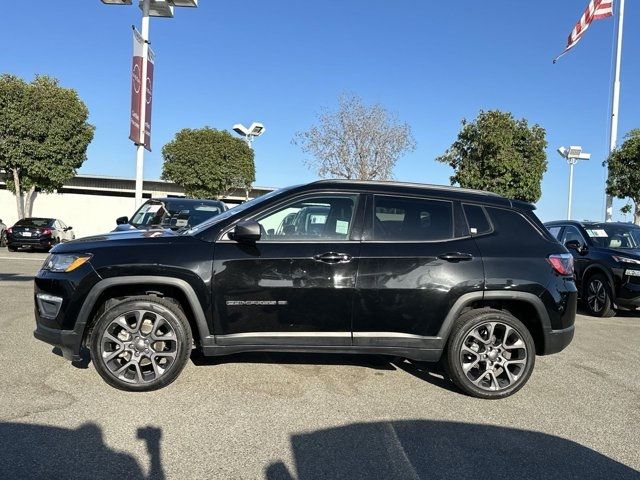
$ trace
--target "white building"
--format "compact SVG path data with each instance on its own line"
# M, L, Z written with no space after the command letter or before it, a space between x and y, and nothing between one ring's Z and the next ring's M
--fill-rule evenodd
M135 179L82 174L75 177L66 183L56 193L50 194L38 193L34 194L32 216L56 218L73 227L76 237L80 237L107 232L115 228L115 219L122 216L131 216L135 210L134 198L135 186ZM144 180L143 198L160 197L185 197L183 189L174 183L160 180ZM7 189L6 184L0 181L0 219L9 227L18 220L15 195ZM251 198L270 192L274 188L254 187L248 192L236 191L222 200L231 207Z

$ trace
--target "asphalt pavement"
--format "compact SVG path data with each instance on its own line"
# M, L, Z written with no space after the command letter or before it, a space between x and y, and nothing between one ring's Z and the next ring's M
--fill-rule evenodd
M579 315L573 343L560 354L538 358L530 381L518 394L500 401L475 400L459 392L432 367L380 356L277 354L246 354L189 363L177 381L163 390L143 394L121 392L106 385L91 366L81 370L52 353L51 347L33 338L33 276L44 260L45 254L0 251L0 478L136 478L312 480L321 479L398 479L475 478L640 479L640 318L629 313L605 320Z

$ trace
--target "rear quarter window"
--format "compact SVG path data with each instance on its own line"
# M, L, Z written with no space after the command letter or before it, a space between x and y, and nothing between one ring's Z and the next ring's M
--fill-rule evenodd
M544 234L518 211L499 208L487 207L486 210L496 230L503 241L511 242L515 245L522 247L538 244L539 245L541 238L551 238L551 235L545 230L546 234Z
M470 233L473 235L480 235L489 233L493 230L491 224L482 206L476 205L464 204L463 206L464 214L466 218Z

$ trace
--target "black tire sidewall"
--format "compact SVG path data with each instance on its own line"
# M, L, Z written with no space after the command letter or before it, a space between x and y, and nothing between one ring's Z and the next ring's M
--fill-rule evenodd
M149 391L159 389L173 382L179 375L185 366L191 354L192 336L188 322L181 309L164 299L151 297L138 297L125 300L115 305L104 312L96 322L91 332L90 347L91 355L95 368L102 378L110 385L121 390L130 391ZM170 369L159 378L151 382L140 384L132 384L124 381L114 376L102 360L100 340L105 330L114 319L123 314L139 308L161 314L170 323L176 334L178 353Z
M486 399L499 399L507 397L517 392L526 384L534 369L536 352L535 343L529 331L523 323L508 313L495 310L487 309L487 312L473 311L460 317L452 332L447 345L446 360L446 370L454 383L464 392L474 397ZM520 377L515 384L503 390L495 391L489 391L473 385L463 372L459 359L460 351L462 344L470 330L481 324L495 321L505 324L516 330L525 343L527 351L527 362L524 373Z

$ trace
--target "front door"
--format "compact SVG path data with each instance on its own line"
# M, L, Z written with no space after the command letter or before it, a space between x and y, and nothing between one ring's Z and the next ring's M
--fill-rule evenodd
M222 344L351 345L352 304L359 259L358 199L358 194L328 193L317 193L287 200L277 206L252 216L261 226L261 239L253 244L241 244L224 237L216 243L214 255L214 324L217 343Z
M368 221L362 246L357 285L357 297L355 303L353 335L354 345L410 347L427 348L431 346L455 300L465 293L482 290L484 281L482 259L473 239L469 235L463 220L460 205L448 200L375 195L371 206L367 208Z

